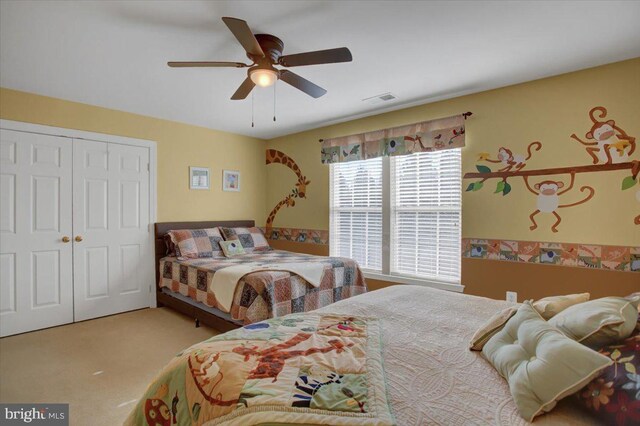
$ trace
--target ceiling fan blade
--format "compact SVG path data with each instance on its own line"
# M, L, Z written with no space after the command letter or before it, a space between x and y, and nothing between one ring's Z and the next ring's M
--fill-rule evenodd
M343 48L338 48L288 55L283 56L279 58L279 62L282 66L289 67L333 63L348 62L352 61L352 55L348 48L342 47Z
M290 71L286 70L280 70L280 80L281 80L300 90L309 95L315 98L318 98L324 95L327 91L319 86Z
M231 100L240 100L245 99L255 86L255 84L248 76L236 91L231 98Z
M182 67L229 67L240 68L249 67L249 65L244 63L236 62L219 62L205 61L179 62L173 61L167 63L169 67L173 67L177 68Z
M264 57L264 53L254 35L245 20L229 17L223 17L222 20L227 26L246 51L248 53L255 56Z

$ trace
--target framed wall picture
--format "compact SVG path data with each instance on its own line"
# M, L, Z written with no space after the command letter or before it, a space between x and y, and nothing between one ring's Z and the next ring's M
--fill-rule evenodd
M189 167L190 185L190 189L202 190L206 190L210 189L210 177L209 168L193 167Z
M240 191L240 172L232 170L223 170L223 191Z

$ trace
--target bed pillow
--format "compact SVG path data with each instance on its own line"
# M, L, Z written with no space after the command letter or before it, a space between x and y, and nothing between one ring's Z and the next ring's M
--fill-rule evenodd
M613 361L612 365L604 369L601 376L591 381L586 387L576 394L580 405L590 412L606 424L621 426L628 424L640 424L640 314L637 320L636 329L630 337L621 342L601 348L599 352L608 357Z
M514 306L505 309L495 314L475 332L471 339L470 346L470 350L480 351L488 340L501 329L506 323L516 312L518 308ZM576 294L546 297L533 303L533 307L538 311L543 318L547 320L568 307L578 303L582 303L589 300L590 293L583 293L581 294Z
M219 243L223 239L221 233L217 228L209 228L207 229L177 230L168 231L171 239L177 248L180 257L187 258L209 258L223 255Z
M265 250L271 250L269 244L261 230L256 227L245 228L243 227L237 227L231 228L221 227L220 229L225 240L239 240L246 252Z
M571 306L588 301L590 297L590 293L582 293L580 294L575 294L545 297L533 303L534 308L539 312L544 319L548 320L562 311Z
M627 299L622 297L606 297L571 306L550 319L549 323L574 340L588 346L598 348L624 339L630 336L635 327L638 313L638 303L640 298Z
M626 299L631 300L640 299L640 292L635 292L625 297ZM638 311L640 314L640 302L638 305Z
M612 364L611 359L591 349L572 340L544 320L528 301L521 305L516 313L499 332L494 335L484 346L482 354L507 381L514 401L521 416L528 421L532 421L536 416L552 410L559 400L574 393L586 385L606 367Z
M494 335L501 330L510 318L517 312L518 308L517 306L512 306L500 311L495 314L475 332L471 339L470 345L469 349L476 351L481 351L488 340Z
M246 253L242 245L239 240L232 240L228 241L220 241L220 246L223 252L226 257L231 257L239 255Z

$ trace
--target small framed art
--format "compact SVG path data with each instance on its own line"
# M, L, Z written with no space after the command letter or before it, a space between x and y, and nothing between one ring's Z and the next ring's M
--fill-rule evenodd
M194 167L189 167L190 183L190 189L203 190L208 190L210 187L210 174L208 168Z
M240 191L240 172L232 170L223 170L223 191Z

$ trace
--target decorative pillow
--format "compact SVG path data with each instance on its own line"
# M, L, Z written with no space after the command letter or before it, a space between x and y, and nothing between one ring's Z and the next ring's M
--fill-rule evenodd
M488 340L495 334L502 329L506 323L516 312L519 307L515 306L504 309L493 316L479 329L473 334L470 344L470 350L480 351ZM590 293L583 293L581 294L576 294L546 297L533 303L533 307L538 311L543 318L547 320L568 307L578 303L582 303L589 300Z
M580 294L575 294L545 297L533 303L534 308L539 312L544 319L548 320L570 306L589 301L590 293L582 293Z
M269 244L261 230L257 227L245 228L240 227L230 228L221 227L220 229L225 240L239 240L246 252L251 252L255 250L271 250Z
M640 424L640 315L633 335L620 343L601 348L599 352L611 359L613 364L602 371L602 375L589 383L586 387L576 394L581 404L589 411L600 419L606 424L621 426L635 424Z
M176 246L180 257L189 258L208 258L223 255L218 242L223 240L222 236L217 228L211 228L207 229L179 230L174 230L168 231L172 241Z
M611 360L605 356L568 338L544 320L528 301L521 305L517 312L507 323L502 330L495 334L485 345L481 353L508 382L512 396L520 414L526 421L531 421L537 416L554 408L558 400L576 392L587 384L607 366L612 364Z
M512 306L496 313L482 326L473 334L470 344L470 349L476 351L481 351L488 340L494 335L501 330L510 318L517 312L518 308L517 306Z
M238 240L231 240L229 241L220 241L220 246L225 256L228 257L244 254L246 253L240 241Z
M620 297L606 297L571 306L550 319L549 323L560 330L569 337L585 345L596 348L622 340L630 336L635 327L638 313L638 304L639 298L627 299Z
M635 292L625 297L627 300L631 300L640 299L640 292ZM640 314L640 304L638 304L638 311Z

